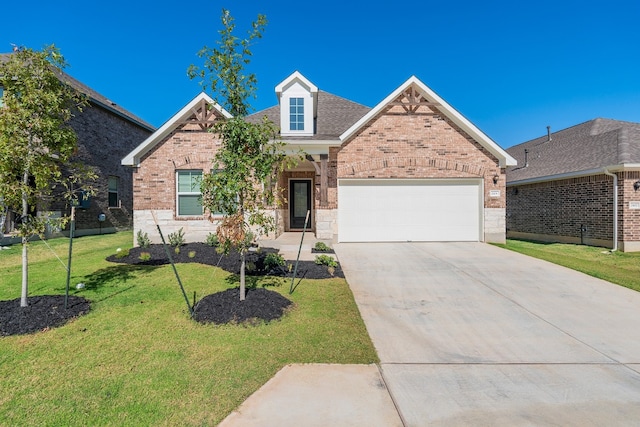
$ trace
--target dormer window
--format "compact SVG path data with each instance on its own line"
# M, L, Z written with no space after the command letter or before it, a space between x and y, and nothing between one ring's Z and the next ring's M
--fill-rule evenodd
M276 93L278 97L280 105L280 130L282 136L314 136L314 121L317 111L317 102L318 88L314 85L298 72L295 72L276 87Z
M304 131L304 98L290 98L290 125L289 129L292 131Z

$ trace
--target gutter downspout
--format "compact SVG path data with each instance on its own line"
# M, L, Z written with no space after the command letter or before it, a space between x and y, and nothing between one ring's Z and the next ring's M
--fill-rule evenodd
M603 168L603 171L605 174L613 177L613 247L611 253L617 251L618 247L618 178L616 174L610 172L607 168Z

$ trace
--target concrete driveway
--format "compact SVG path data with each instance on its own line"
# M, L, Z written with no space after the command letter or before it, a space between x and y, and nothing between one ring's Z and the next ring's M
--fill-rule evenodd
M560 425L640 425L640 293L635 292L558 266L482 243L369 243L335 245L336 252L381 361L381 374L405 426L444 425Z

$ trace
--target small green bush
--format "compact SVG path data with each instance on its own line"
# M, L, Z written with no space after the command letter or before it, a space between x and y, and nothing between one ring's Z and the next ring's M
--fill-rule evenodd
M265 269L269 269L270 270L285 265L285 261L281 254L275 253L268 253L264 259L264 263Z
M184 233L182 226L177 232L168 234L168 239L171 246L177 247L185 244Z
M137 245L143 248L147 248L150 246L151 242L147 233L146 232L142 232L140 229L137 233L136 237L137 237Z
M248 262L246 262L245 268L248 273L252 273L258 270L255 263L250 261Z
M125 258L125 257L129 256L129 249L125 249L117 252L116 253L115 257L119 259Z
M315 243L314 249L317 251L326 252L331 250L331 248L323 242L319 241Z
M151 254L148 252L143 252L139 254L139 259L143 261L149 261L151 258Z
M174 248L174 252L177 254L181 253L180 252L180 248L181 247L177 246Z
M196 255L196 251L189 251L188 253L188 257L190 258L194 258Z
M219 242L219 241L218 237L216 233L209 233L206 238L205 243L209 246L213 247L218 246Z
M317 255L314 260L315 264L320 265L326 265L326 266L334 268L338 266L338 264L336 260L332 257L331 256L322 254L323 255Z

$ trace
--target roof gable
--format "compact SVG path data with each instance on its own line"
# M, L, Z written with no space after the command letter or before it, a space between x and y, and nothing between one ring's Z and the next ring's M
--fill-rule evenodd
M516 165L516 160L500 147L491 139L417 78L412 76L388 96L342 134L340 138L343 142L347 141L388 106L393 103L403 94L407 93L407 101L402 103L405 110L411 111L421 102L425 102L429 105L434 107L463 130L498 159L501 167Z
M191 123L198 126L203 130L209 129L215 120L215 116L227 118L232 118L231 114L214 101L210 96L203 92L194 98L130 153L120 162L124 165L133 166L138 166L142 157L163 140L172 132L180 126Z

